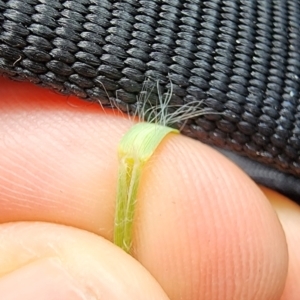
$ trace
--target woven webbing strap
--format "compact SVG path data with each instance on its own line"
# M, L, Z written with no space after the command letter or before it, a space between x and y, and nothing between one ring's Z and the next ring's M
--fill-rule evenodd
M132 110L146 78L159 79L162 86L167 89L172 81L174 88L173 101L177 103L201 100L216 113L221 111L222 115L212 114L189 121L184 130L185 134L224 149L230 149L288 173L300 176L300 107L299 103L300 51L300 0L294 0L139 0L75 0L69 1L47 0L0 0L0 73L18 80L28 80L64 93L73 94L85 99L107 101L106 89L110 97L115 98L122 108Z

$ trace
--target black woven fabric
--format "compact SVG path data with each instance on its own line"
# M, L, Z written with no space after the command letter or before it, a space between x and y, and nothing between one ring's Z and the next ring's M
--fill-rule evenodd
M146 78L159 79L163 88L169 89L171 80L174 87L172 101L179 103L201 100L213 111L222 114L210 114L189 121L183 130L184 134L219 147L230 149L300 178L300 105L299 101L300 65L300 0L211 0L207 1L199 0L75 0L69 1L47 0L0 0L0 73L17 80L28 80L66 94L74 94L87 100L100 100L107 104L107 92L122 109L132 110Z

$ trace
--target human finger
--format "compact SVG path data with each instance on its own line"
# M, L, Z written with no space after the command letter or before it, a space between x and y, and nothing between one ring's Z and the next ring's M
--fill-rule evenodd
M299 253L300 245L300 236L299 232L300 224L300 207L295 203L283 196L272 190L262 187L261 187L263 191L268 198L275 209L277 213L282 225L285 232L286 237L288 246L289 258L289 262L288 273L285 288L281 300L298 300L300 292L300 257Z
M205 145L182 136L168 135L146 166L140 187L136 213L133 254L154 276L172 299L239 299L279 299L285 280L287 265L287 252L284 234L272 208L256 185L240 170L222 156ZM1 188L0 207L6 213L0 216L2 222L21 220L38 220L65 224L91 231L110 239L112 235L118 164L116 151L120 138L133 125L129 119L105 114L96 106L80 103L76 99L56 96L47 91L28 85L20 92L9 82L0 109L5 118L1 118L2 138L0 181Z
M1 242L0 253L0 291L1 299L10 300L16 299L65 300L116 299L156 299L167 300L168 298L160 286L146 270L134 259L106 240L89 232L66 226L46 223L30 222L2 224L0 228L0 238Z

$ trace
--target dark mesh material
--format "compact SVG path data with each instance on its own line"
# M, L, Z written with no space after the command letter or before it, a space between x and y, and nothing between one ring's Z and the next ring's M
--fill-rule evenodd
M164 90L170 87L170 79L173 83L174 91L172 101L179 103L201 100L213 111L223 114L211 114L191 120L186 125L182 133L210 144L239 153L300 178L300 105L299 101L300 65L300 0L207 0L75 0L69 1L47 0L0 0L0 73L17 80L28 80L66 94L74 94L89 101L102 100L104 104L108 104L106 91L122 109L132 110L146 78L159 79Z

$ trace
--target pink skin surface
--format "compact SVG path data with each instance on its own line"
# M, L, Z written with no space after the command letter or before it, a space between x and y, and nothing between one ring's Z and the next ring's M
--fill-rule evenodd
M146 166L140 186L135 220L133 258L111 244L118 170L117 147L120 139L134 122L119 113L101 109L99 105L85 102L73 97L62 96L27 83L23 85L0 77L0 223L0 238L2 242L0 249L0 294L7 300L11 294L15 279L19 287L15 292L25 296L21 299L31 299L34 291L46 299L194 299L265 299L280 299L286 283L288 264L288 254L285 235L275 212L264 194L243 172L221 155L203 144L179 135L169 135L164 140ZM58 293L54 298L49 295L53 289ZM36 287L30 286L30 282L36 283Z

